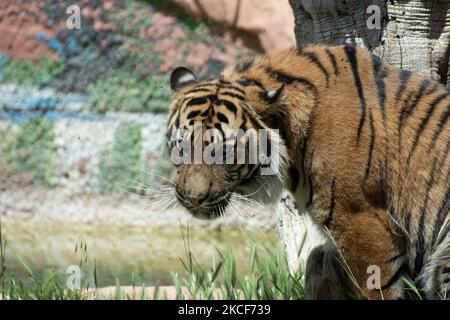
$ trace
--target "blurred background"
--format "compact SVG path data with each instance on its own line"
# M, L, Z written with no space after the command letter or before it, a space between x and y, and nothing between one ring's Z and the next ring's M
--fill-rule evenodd
M0 216L3 235L7 241L6 260L9 273L21 278L26 272L24 265L38 273L52 268L64 273L69 265L82 263L87 270L96 268L99 286L113 285L117 280L121 283L170 284L171 272L184 273L180 259L185 253L186 238L199 264L209 265L216 248L233 247L238 264L245 264L249 255L248 239L253 238L272 247L277 245L276 221L272 210L258 212L254 217L242 220L205 222L190 219L182 210L168 207L168 199L163 191L175 177L166 149L164 137L166 114L171 100L168 79L171 70L178 65L187 65L204 78L215 78L223 68L257 54L295 46L294 19L288 0L148 0L20 1L0 0ZM78 7L80 11L79 29L72 23ZM65 11L75 4L75 11Z

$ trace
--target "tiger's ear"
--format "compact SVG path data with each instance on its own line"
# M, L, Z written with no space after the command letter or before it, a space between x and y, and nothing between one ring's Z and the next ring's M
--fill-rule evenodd
M170 78L170 83L171 89L174 93L187 85L194 83L198 80L197 79L194 73L189 69L185 67L178 67L172 71Z
M264 98L269 104L273 104L278 102L284 90L284 84L277 89L267 92L264 93Z

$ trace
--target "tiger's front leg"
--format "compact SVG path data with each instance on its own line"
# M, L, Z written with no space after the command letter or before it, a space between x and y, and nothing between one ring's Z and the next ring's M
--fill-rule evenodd
M401 277L407 273L407 266L403 238L392 231L387 213L380 209L375 209L371 211L354 213L347 213L336 210L333 215L333 219L327 222L327 227L338 248L329 243L310 255L307 266L306 283L307 298L334 299L363 298L372 299L398 299L403 298L403 282Z
M337 249L333 244L326 244L313 249L307 259L305 275L305 300L345 300L354 298L356 294L355 288L344 268Z

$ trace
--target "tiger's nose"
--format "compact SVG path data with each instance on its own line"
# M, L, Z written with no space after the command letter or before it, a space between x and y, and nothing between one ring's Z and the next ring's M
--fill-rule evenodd
M200 206L203 202L205 202L209 195L210 191L210 183L209 183L205 181L203 183L207 184L206 185L202 185L202 187L194 188L187 188L185 191L185 195L188 201L192 203L192 204L196 206Z
M189 199L189 200L192 204L196 206L200 206L206 199L206 197L200 198L192 197L190 198Z
M195 206L200 206L209 196L212 184L210 168L206 166L202 165L192 165L187 167L183 173L183 175L179 176L179 181L180 189L184 194L185 199L187 200Z

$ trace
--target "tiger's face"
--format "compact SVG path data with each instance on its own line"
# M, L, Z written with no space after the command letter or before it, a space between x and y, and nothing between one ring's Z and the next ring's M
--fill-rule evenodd
M237 204L250 201L269 202L277 200L281 190L286 156L285 147L277 131L269 126L262 118L258 111L271 106L279 99L283 88L269 92L264 91L258 84L251 83L243 79L233 82L227 81L223 78L207 82L199 82L189 69L181 67L174 70L170 80L174 97L168 122L168 136L171 158L177 168L178 175L176 187L176 195L180 203L197 218L212 219L226 214L230 208L237 208Z

